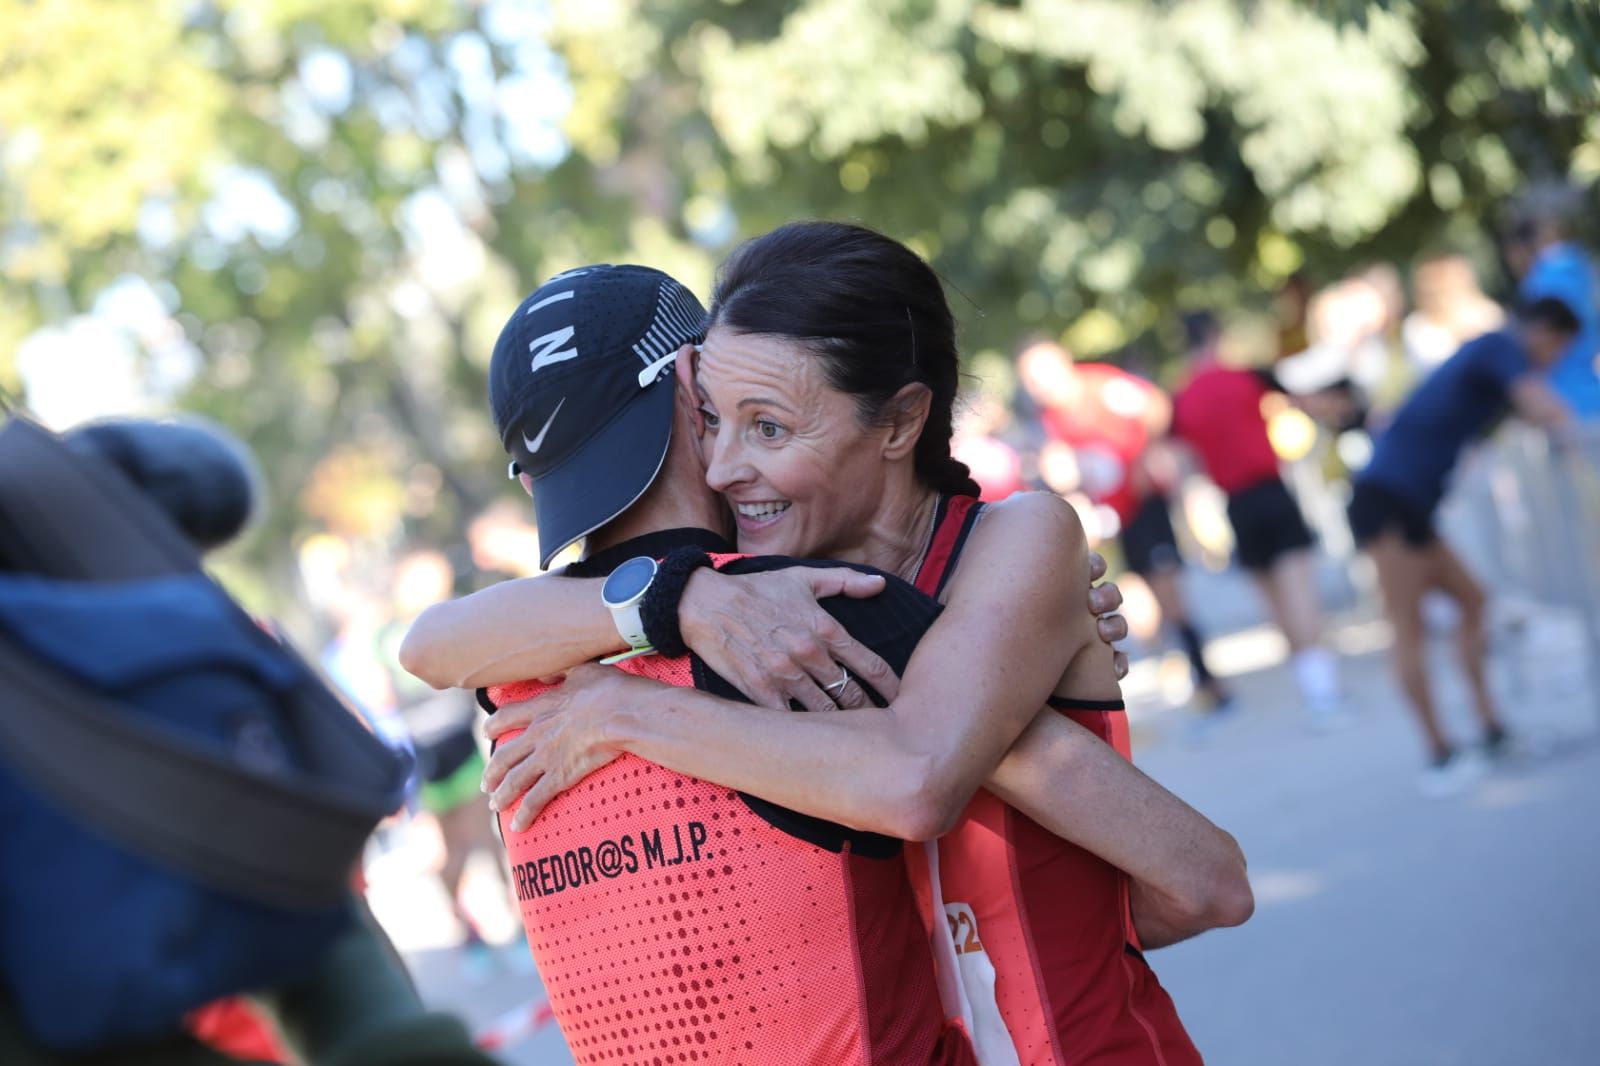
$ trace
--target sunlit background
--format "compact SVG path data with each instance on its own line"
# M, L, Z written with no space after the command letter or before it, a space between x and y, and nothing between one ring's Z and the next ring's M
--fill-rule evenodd
M271 485L272 512L225 572L254 607L297 613L296 552L317 532L346 539L354 558L389 557L413 542L450 543L505 490L485 411L484 369L503 315L545 275L589 260L647 261L706 293L713 266L734 241L796 216L859 218L913 244L948 280L969 356L1008 353L1026 330L1060 334L1083 357L1122 352L1157 372L1177 348L1174 309L1203 302L1242 314L1265 311L1297 270L1322 283L1376 261L1401 265L1442 246L1468 253L1491 291L1506 289L1492 237L1499 211L1531 179L1600 177L1600 117L1594 109L1595 20L1578 5L1517 0L1483 4L1188 0L1174 3L819 0L809 3L404 0L81 3L0 2L0 382L54 426L106 413L179 407L216 416L255 447Z
M1530 191L1564 199L1574 235L1594 242L1600 161L1600 19L1590 5L1549 0L1331 0L988 0L482 0L146 0L0 0L0 388L57 429L107 414L189 411L219 420L252 446L269 489L266 513L215 568L248 607L278 619L367 705L404 702L385 665L407 621L430 600L534 570L537 538L488 421L485 369L504 316L545 276L589 261L642 262L670 271L705 297L717 262L741 239L798 216L860 220L907 242L938 267L960 324L974 417L1006 420L1018 344L1040 333L1172 385L1183 343L1177 313L1204 305L1223 317L1227 358L1256 365L1321 344L1349 352L1376 338L1369 382L1381 408L1463 340L1494 325L1515 290L1501 240L1507 209ZM1350 552L1332 485L1365 460L1364 439L1331 440L1295 410L1273 410L1272 437L1336 562L1330 579L1349 603L1370 602L1370 577L1343 568ZM1219 494L1197 483L1181 495L1190 559L1222 573L1231 549ZM1227 673L1246 673L1282 659L1243 622L1221 653ZM1068 494L1081 486L1084 458L1045 456L1028 471ZM1268 871L1266 891L1317 892L1321 875ZM1116 520L1078 494L1091 531L1110 538ZM1341 638L1359 653L1383 642L1358 627ZM1135 693L1163 687L1154 669L1135 674ZM1148 594L1128 585L1136 633Z

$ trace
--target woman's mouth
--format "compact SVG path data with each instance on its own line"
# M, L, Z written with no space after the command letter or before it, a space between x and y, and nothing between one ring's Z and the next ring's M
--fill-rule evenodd
M741 532L752 533L767 529L777 523L787 512L791 506L790 501L765 501L753 503L735 503L734 507L737 523Z

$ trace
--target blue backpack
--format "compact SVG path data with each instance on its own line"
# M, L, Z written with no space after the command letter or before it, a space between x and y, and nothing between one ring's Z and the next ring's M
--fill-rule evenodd
M173 1032L189 1010L226 995L273 986L309 971L349 921L349 881L367 835L402 799L408 768L335 698L297 655L254 623L200 568L198 555L165 516L113 470L88 464L35 424L16 418L0 431L0 982L32 1038L55 1051L85 1051Z

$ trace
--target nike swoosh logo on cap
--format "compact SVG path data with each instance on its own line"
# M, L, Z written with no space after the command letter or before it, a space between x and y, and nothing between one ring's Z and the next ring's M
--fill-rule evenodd
M565 401L565 397L563 397L538 434L530 440L524 432L522 439L525 447L530 455L537 453L554 421Z
M644 388L652 384L657 378L663 366L675 360L677 353L675 349L674 352L659 359L647 365L640 373L638 377L639 387Z

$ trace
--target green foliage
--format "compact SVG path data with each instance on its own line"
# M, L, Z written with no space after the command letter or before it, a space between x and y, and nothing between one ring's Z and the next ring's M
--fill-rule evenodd
M262 456L277 505L250 558L282 575L294 537L326 524L378 542L456 537L461 521L499 491L500 452L484 418L484 365L503 316L542 275L589 260L637 260L665 267L706 293L715 261L737 238L797 216L857 218L913 243L949 280L969 351L1009 348L1023 331L1046 329L1096 353L1137 341L1159 349L1174 310L1183 304L1259 302L1295 269L1324 277L1371 258L1407 261L1434 241L1486 234L1509 197L1531 177L1600 178L1600 16L1570 0L1249 1L987 0L556 0L547 5L439 0L200 0L84 5L65 0L0 0L0 387L18 381L11 353L31 330L88 311L106 285L129 274L171 287L161 289L202 363L183 400L241 431Z

